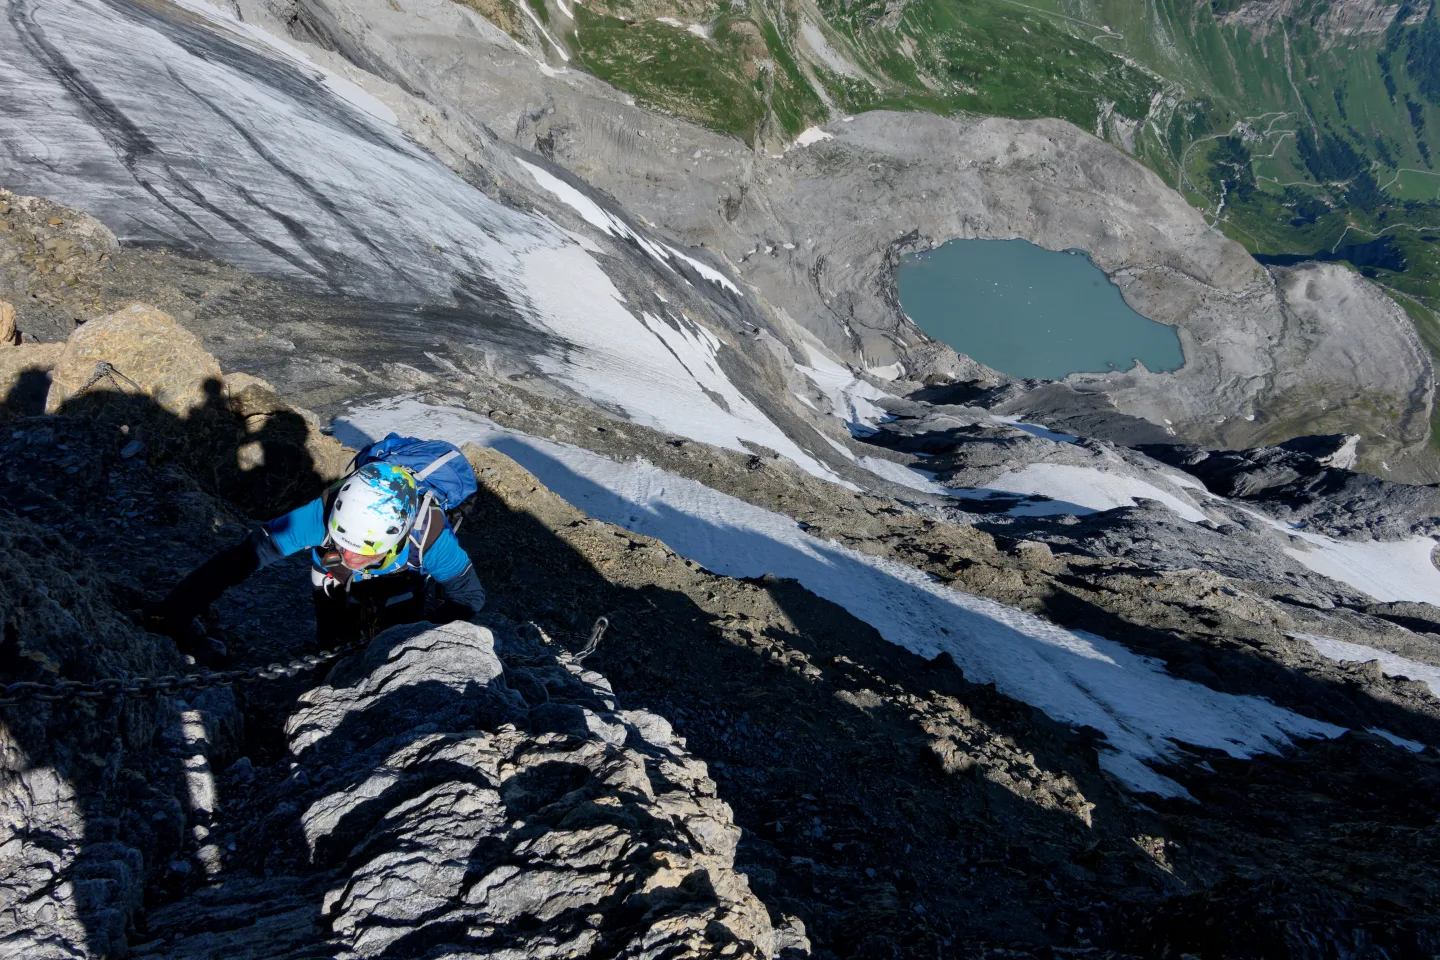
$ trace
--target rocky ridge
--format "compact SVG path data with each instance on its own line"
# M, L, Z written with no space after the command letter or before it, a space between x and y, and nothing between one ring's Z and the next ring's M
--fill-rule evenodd
M625 955L786 955L811 941L823 956L1036 953L1080 943L1123 956L1272 944L1303 957L1284 920L1250 909L1259 885L1305 927L1402 951L1432 943L1433 879L1414 865L1414 849L1431 844L1434 764L1362 730L1432 741L1435 703L1425 685L1322 659L1294 635L1323 635L1426 658L1440 617L1427 605L1370 605L1260 546L1246 562L1237 531L1207 531L1148 504L1070 520L955 522L912 500L849 492L776 461L672 439L500 381L469 398L515 424L594 443L620 459L637 455L795 516L816 536L909 562L951 584L1125 642L1194 682L1290 704L1355 731L1248 761L1206 754L1170 771L1202 802L1134 799L1098 768L1093 740L966 678L949 661L918 658L792 581L719 577L658 541L586 517L502 453L469 448L483 491L467 508L461 538L494 598L481 623L393 630L324 678L120 706L36 705L6 712L6 848L33 866L5 889L26 907L4 932L7 946L82 958L129 945L140 957L303 956L547 955L587 945ZM169 644L133 626L135 602L242 529L219 478L193 474L182 443L159 441L128 388L100 389L75 413L6 415L4 531L13 550L51 557L34 582L6 584L7 672L36 677L183 670ZM225 598L207 628L244 662L283 660L309 645L303 570L286 563ZM229 374L228 418L189 415L192 440L293 409L253 380ZM1195 561L1239 565L1229 574L1149 562L1136 549L1184 536L1217 538ZM289 491L283 433L267 433L240 491ZM135 551L129 570L99 570L81 551L125 529ZM594 658L577 665L566 646L602 612L613 626ZM150 398L170 395L132 360L132 376ZM1337 888L1359 904L1340 916L1327 907ZM116 319L116 349L136 326ZM1364 884L1332 879L1362 869Z
M56 566L2 598L6 676L91 678L97 670L183 670L170 646L137 628L136 606L257 517L311 496L349 457L320 425L350 404L404 390L515 430L658 467L802 523L809 536L907 565L941 583L1122 644L1171 676L1227 696L1258 697L1349 731L1246 758L1181 744L1166 771L1194 800L1133 795L1102 768L1103 742L965 675L950 658L922 658L793 580L719 576L658 540L586 516L504 455L470 450L483 482L462 538L495 599L483 626L395 636L400 661L379 646L324 679L127 705L33 706L6 727L6 844L23 864L5 936L24 948L80 957L131 944L152 956L213 955L239 941L314 954L421 956L508 949L531 955L589 943L600 950L759 953L801 949L800 924L821 956L1205 953L1316 956L1315 938L1398 953L1435 952L1435 877L1424 854L1434 846L1435 702L1430 688L1381 665L1326 658L1309 636L1431 666L1440 620L1427 603L1389 603L1305 567L1286 519L1349 537L1429 532L1429 493L1359 476L1301 451L1181 452L1177 470L1117 439L1140 424L1098 401L1084 410L1117 438L1075 438L1000 419L1054 385L1014 384L936 354L962 382L892 383L852 370L845 417L817 414L832 397L798 367L825 360L782 311L634 252L650 240L609 200L587 219L555 201L541 208L617 264L626 296L685 305L727 338L712 358L789 434L825 450L826 480L758 444L727 450L637 422L521 362L536 342L488 288L467 302L486 316L374 303L94 234L95 256L59 246L74 212L8 195L0 247L24 342L0 349L5 391L0 519L18 557L52 553ZM283 564L224 599L206 625L213 639L247 663L287 659L309 647L303 570ZM403 97L403 121L490 189L516 203L542 203L535 176L480 131L473 141ZM1033 467L1097 472L1151 492L1090 508L1012 490L1007 497L956 495ZM565 640L603 613L615 624L589 675L539 633ZM537 820L523 768L533 760L564 790ZM1219 502L1198 487L1210 459L1239 501ZM120 538L133 550L123 570L95 561ZM569 912L578 889L603 893L602 910ZM415 726L414 704L447 712L438 730ZM551 848L597 821L600 844ZM515 339L508 352L466 349L480 336ZM72 397L107 356L119 371ZM455 695L457 668L491 682ZM418 682L392 698L376 688L400 675ZM543 912L561 936L547 941L532 919ZM1349 295L1318 276L1318 298ZM597 196L544 167L583 200ZM117 659L91 657L95 635ZM1324 507L1332 484L1347 509Z

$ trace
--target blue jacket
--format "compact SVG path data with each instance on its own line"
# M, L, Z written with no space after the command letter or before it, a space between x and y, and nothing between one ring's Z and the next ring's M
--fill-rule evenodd
M443 584L462 575L472 564L445 520L445 528L424 552L419 564L409 563L413 544L407 539L401 550L391 562L383 566L352 572L353 579L362 580L393 573L408 566L419 570ZM263 525L280 556L289 556L307 548L311 548L313 560L319 565L320 561L318 550L327 540L324 498L318 498Z
M366 580L408 569L416 570L435 579L443 589L447 598L477 611L485 604L485 594L468 556L461 547L443 512L436 507L421 521L427 526L436 523L444 524L438 535L430 535L427 529L420 532L419 542L430 541L421 552L414 537L408 538L393 559L384 565L359 571L343 571L353 580ZM323 496L264 524L252 537L259 568L309 548L313 568L323 574L327 572L318 549L324 545L328 536L326 526L326 502Z
M237 544L216 554L175 586L160 607L166 633L177 635L228 588L239 584L261 568L307 548L311 550L312 580L318 588L336 584L336 575L362 580L399 572L405 569L417 570L437 580L447 599L477 612L483 608L487 597L474 569L441 510L432 507L395 557L382 567L360 571L326 568L318 550L327 540L325 523L326 503L322 497L265 524Z

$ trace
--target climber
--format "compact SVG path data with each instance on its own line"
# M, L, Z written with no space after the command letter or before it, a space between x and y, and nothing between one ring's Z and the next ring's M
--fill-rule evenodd
M184 578L150 614L153 628L176 639L183 652L208 665L219 659L196 618L226 590L277 560L309 548L318 642L322 648L371 635L388 626L427 619L435 623L470 618L484 606L486 595L470 561L459 544L446 513L478 489L474 473L460 451L444 441L421 441L392 434L357 454L353 472L331 486L324 495L259 527L239 544L220 552ZM437 581L445 602L435 614L425 615L428 581Z

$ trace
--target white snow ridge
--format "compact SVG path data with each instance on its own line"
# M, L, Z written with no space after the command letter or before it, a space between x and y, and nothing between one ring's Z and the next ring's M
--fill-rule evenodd
M354 446L395 430L492 447L516 460L556 493L589 515L664 541L669 547L716 573L737 577L775 576L791 578L875 628L884 638L928 659L947 651L973 682L994 682L1000 692L1036 707L1058 721L1099 729L1107 739L1100 764L1132 789L1175 797L1189 794L1156 767L1179 758L1176 741L1216 749L1240 758L1278 749L1295 737L1335 737L1343 728L1306 717L1255 697L1228 694L1167 675L1163 663L1137 655L1119 644L1091 634L1064 629L1032 615L942 585L917 569L806 535L794 521L640 461L618 462L589 451L505 430L479 414L401 399L358 409L336 421L336 436Z

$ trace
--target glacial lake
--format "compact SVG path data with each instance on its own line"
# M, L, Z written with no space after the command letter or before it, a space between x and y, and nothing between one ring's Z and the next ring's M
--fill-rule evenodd
M1130 369L1137 358L1151 371L1173 371L1184 363L1176 329L1141 316L1125 303L1117 286L1080 251L1054 252L1021 240L953 240L927 252L904 256L896 278L902 308L926 334L997 370L1015 377L1061 379L1071 373Z

